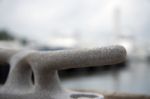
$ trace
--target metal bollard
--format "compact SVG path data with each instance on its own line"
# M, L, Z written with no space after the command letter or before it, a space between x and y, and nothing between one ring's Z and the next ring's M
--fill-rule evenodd
M52 51L47 51L23 50L1 49L0 50L0 63L9 63L10 65L10 69L8 77L6 82L0 89L0 99L104 99L104 96L99 94L93 93L77 92L73 91L69 91L65 89L61 86L57 72L59 70L73 68L79 68L84 67L95 66L110 65L119 63L125 61L126 57L126 51L124 47L120 46L108 46L110 47L106 47L91 49L80 49L74 50ZM34 78L34 82L33 84L31 77L33 71Z

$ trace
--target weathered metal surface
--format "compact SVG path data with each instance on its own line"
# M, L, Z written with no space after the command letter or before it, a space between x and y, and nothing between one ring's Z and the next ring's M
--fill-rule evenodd
M98 48L92 49L82 49L74 50L52 51L45 51L23 50L1 49L0 50L0 63L9 63L10 65L10 69L8 77L6 82L0 89L0 99L103 99L103 95L96 94L92 93L83 93L79 92L67 91L61 86L57 72L58 70L72 68L77 68L93 66L98 66L116 64L125 61L126 57L126 50L121 46L111 46L109 47ZM33 84L31 77L33 71L34 78L34 82Z

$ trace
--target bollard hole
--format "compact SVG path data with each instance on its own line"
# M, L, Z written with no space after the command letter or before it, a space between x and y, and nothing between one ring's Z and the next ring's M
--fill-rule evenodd
M35 83L35 79L33 71L32 70L31 78L33 86Z
M28 69L25 69L28 71L27 74L30 73L29 80L30 80L32 85L34 85L35 80L34 79L34 73L30 64L28 63L23 64L26 66L24 67ZM25 70L24 68L23 70Z
M24 84L26 83L27 85L31 85L29 84L34 85L34 73L30 64L25 61L20 61L20 65L18 62L19 65L15 65L17 66L13 69L16 70L17 70L18 74L17 72L17 75L20 75L19 78L15 78L19 80L20 83L22 79L25 83Z
M0 65L0 83L1 85L5 84L6 81L10 70L10 65L7 63L3 63L1 64Z

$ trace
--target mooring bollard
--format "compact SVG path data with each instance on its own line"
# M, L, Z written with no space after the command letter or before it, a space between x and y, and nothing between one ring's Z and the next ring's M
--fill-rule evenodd
M110 65L119 63L125 61L126 57L126 50L121 46L108 46L110 47L106 47L91 49L79 49L73 50L51 51L46 51L22 50L0 49L0 63L6 63L10 64L10 69L8 77L5 83L0 89L0 99L104 99L103 95L98 94L94 93L90 93L70 91L66 90L61 86L58 75L57 76L57 71L64 69L75 68L87 67L91 66L95 66ZM33 73L34 78L34 82L33 84L32 77L32 71Z

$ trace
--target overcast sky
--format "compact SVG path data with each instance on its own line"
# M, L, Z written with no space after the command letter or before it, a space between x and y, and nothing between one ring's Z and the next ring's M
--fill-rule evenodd
M0 0L0 29L6 29L10 31L17 36L19 36L40 41L40 42L47 43L54 37L66 37L66 38L74 36L78 38L82 41L91 44L97 44L104 43L101 41L107 42L111 42L111 39L117 34L114 34L114 14L116 9L119 9L120 13L120 21L121 33L125 35L131 35L136 36L137 41L147 40L149 39L150 33L150 0Z

